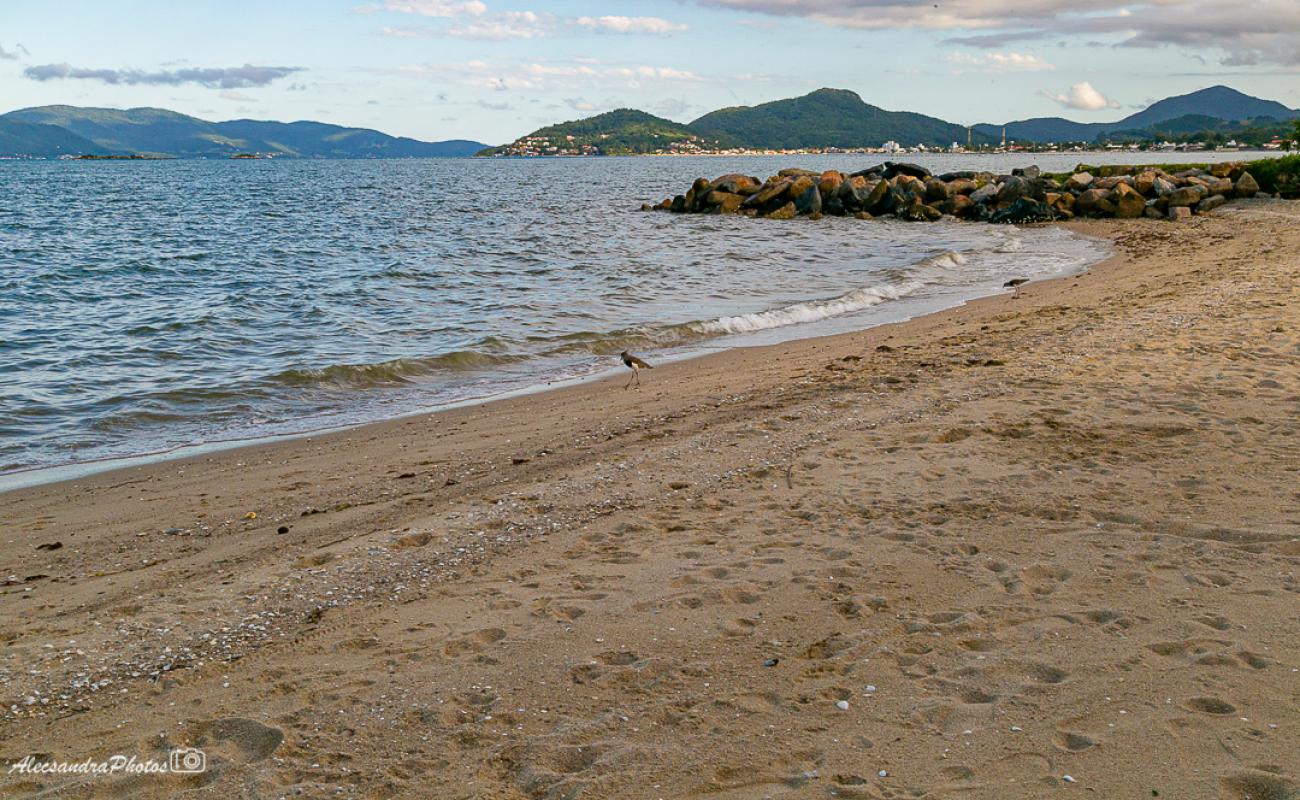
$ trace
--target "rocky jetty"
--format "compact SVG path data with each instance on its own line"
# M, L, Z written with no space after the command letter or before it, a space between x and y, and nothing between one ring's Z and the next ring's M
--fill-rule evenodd
M850 174L787 168L766 180L739 174L724 175L712 181L699 177L686 193L642 209L685 213L728 213L779 219L829 215L868 218L887 216L912 221L934 221L946 216L967 220L1006 223L1045 222L1083 217L1098 217L1179 219L1213 210L1233 198L1254 197L1261 189L1241 161L1168 171L1170 167L1130 166L1080 167L1070 174L1047 174L1034 167L1013 170L1008 176L967 170L936 175L915 164L889 162Z

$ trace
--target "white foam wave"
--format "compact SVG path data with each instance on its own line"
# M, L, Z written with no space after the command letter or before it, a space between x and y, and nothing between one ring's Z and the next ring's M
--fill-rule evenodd
M967 258L960 253L953 251L947 251L938 255L923 260L916 265L919 267L931 266L943 269L952 269L967 264Z
M918 290L923 284L917 280L895 286L864 287L834 298L804 302L760 312L719 318L711 321L693 323L689 326L698 333L715 335L748 333L791 325L814 322L864 310L888 301L901 299Z

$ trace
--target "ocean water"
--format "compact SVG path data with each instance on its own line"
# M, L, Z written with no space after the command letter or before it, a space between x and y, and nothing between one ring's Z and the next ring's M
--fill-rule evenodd
M845 219L777 221L639 212L638 206L683 191L694 177L742 172L763 177L787 166L852 170L870 165L864 156L532 160L11 162L0 165L0 489L19 472L356 423L596 373L616 365L615 354L628 347L651 359L866 327L997 292L1008 277L1042 278L1081 269L1104 256L1104 247L1054 227L1024 229L954 222L927 224ZM999 172L1026 161L968 157L913 158L939 171L973 166ZM1067 169L1076 157L1038 158L1044 168Z

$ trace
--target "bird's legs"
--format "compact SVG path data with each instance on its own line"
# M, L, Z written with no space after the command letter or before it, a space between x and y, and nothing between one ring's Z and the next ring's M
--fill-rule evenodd
M625 384L624 388L625 390L629 389L632 385L634 379L638 381L639 386L639 370L633 367L633 376L629 378L629 381Z

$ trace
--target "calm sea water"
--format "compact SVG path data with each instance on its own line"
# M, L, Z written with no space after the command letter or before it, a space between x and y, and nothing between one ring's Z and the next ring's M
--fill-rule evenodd
M638 205L683 191L694 177L742 172L763 177L787 165L852 170L870 165L867 156L541 160L38 162L0 163L0 473L163 451L188 445L301 431L379 418L604 370L625 347L657 357L869 326L995 292L1009 276L1044 277L1081 268L1104 255L1099 246L1052 227L1031 229L956 223L921 224L843 219L778 223L739 218L639 213ZM1002 171L1025 161L966 157L912 158L937 170L971 167ZM1076 157L1039 158L1043 168L1069 169Z

